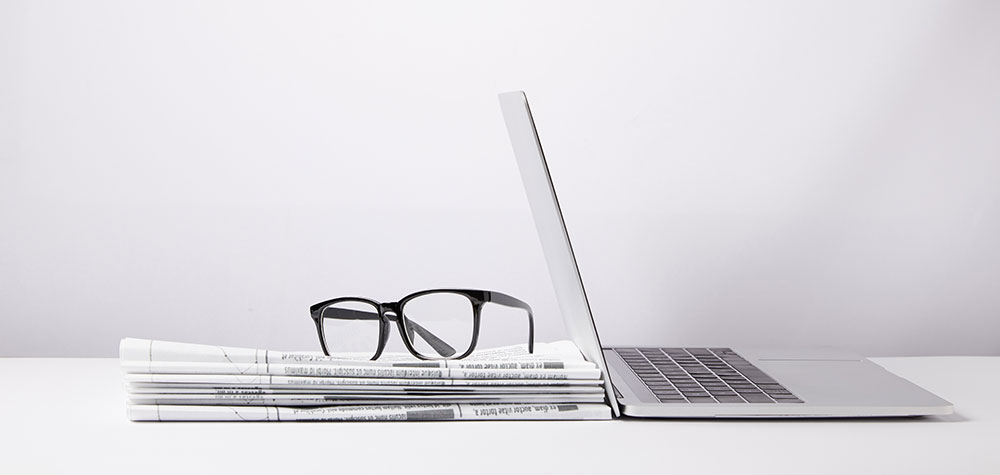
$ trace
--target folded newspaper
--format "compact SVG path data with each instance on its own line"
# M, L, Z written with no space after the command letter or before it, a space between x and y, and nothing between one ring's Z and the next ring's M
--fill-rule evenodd
M120 358L128 399L128 417L134 421L373 421L434 420L571 420L610 419L611 413L605 399L600 370L594 363L585 360L573 342L536 343L534 353L528 353L525 344L477 351L463 360L423 361L402 353L385 354L374 362L359 354L336 354L332 356L310 352L286 352L127 338L120 342Z

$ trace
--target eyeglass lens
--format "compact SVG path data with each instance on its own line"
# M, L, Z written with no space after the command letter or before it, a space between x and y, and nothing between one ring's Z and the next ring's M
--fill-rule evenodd
M464 295L448 292L435 292L418 296L405 302L402 311L405 317L403 324L413 349L422 356L429 358L442 358L442 356L458 356L471 347L474 333L474 308L471 300ZM440 351L441 345L435 348L433 338L422 338L419 331L413 332L419 326L457 351L455 355L442 355Z
M335 303L324 308L321 314L321 320L324 340L329 353L343 353L365 359L372 358L377 352L380 334L380 324L378 308L368 302L350 300Z

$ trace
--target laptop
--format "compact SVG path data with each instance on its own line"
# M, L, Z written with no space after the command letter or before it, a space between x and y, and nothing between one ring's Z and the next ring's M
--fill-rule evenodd
M871 417L943 415L953 413L953 406L948 402L860 356L830 348L802 349L783 349L728 347L602 347L566 226L525 94L517 91L500 94L500 104L564 322L570 335L587 359L596 363L603 371L606 394L615 416L670 418L784 418Z

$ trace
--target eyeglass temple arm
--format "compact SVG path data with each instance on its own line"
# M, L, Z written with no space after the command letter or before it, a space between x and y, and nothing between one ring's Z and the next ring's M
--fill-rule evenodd
M526 311L528 316L529 329L528 348L529 353L533 353L534 339L533 313L529 304L515 297L500 292L492 291L487 291L485 297L486 301L510 307L519 308Z
M407 323L403 326L407 329L411 342L413 339L413 333L415 333L425 340L438 354L444 357L450 357L457 353L455 349L428 330L410 319L403 317Z
M410 319L406 319L406 327L410 333L411 342L414 332L425 340L438 354L445 357L449 357L455 354L456 350L424 327L418 324ZM334 318L345 320L380 320L378 313L349 309L328 307L324 310L324 314L332 313Z

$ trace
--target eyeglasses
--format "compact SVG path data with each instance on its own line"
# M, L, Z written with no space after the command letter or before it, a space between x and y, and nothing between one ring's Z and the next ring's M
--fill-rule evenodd
M468 289L436 289L417 292L404 297L397 302L382 303L362 297L342 297L318 303L310 307L311 316L315 323L323 352L328 356L332 353L354 353L366 356L372 354L371 360L379 359L389 338L391 320L395 322L408 351L421 360L460 359L469 356L475 349L478 342L483 310L488 303L495 304L526 313L528 324L528 352L533 353L534 332L532 310L528 304L514 297L500 292ZM504 312L504 318L516 318Z

